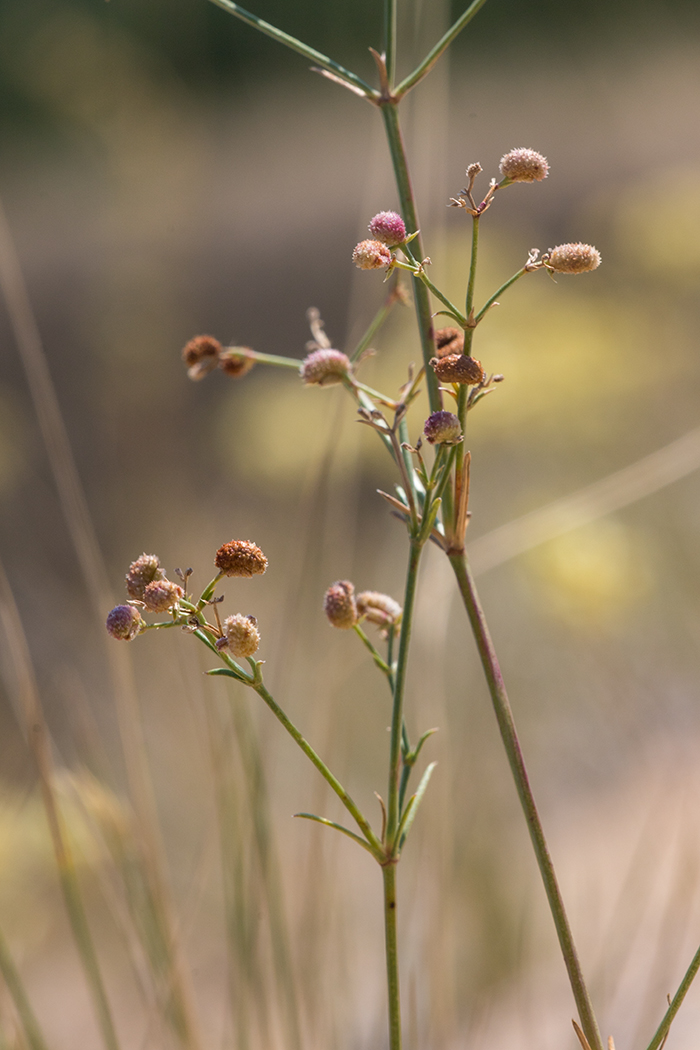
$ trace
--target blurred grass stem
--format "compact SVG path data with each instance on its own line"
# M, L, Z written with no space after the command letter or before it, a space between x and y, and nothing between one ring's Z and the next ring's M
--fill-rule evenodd
M47 1046L37 1019L33 1011L22 981L14 963L9 947L1 930L0 932L0 972L16 1009L29 1050L47 1050ZM9 1046L9 1042L4 1045Z
M473 577L463 551L448 555L450 560L478 649L508 761L525 816L556 930L582 1027L592 1050L604 1050L595 1015L583 975L569 922L529 780L508 697L499 664Z
M673 1021L700 967L700 949L698 949L665 1015L646 1050L660 1050L665 1041Z

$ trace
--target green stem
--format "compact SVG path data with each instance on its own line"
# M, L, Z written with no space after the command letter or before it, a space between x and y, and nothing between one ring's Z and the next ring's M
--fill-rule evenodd
M396 285L392 285L392 290L380 307L361 339L354 350L349 356L352 363L356 362L367 348L388 317L394 305L398 300L398 296L394 290Z
M255 681L252 687L269 707L272 712L321 774L353 817L371 846L375 858L381 862L386 858L382 845L369 824L351 797L280 707L261 681Z
M392 162L403 219L410 233L418 230L418 219L402 134L400 127L397 105L389 100L380 106ZM426 382L431 413L441 409L441 400L437 379L428 364L435 352L433 324L427 287L414 276L413 283L415 307L424 363L426 370ZM415 244L417 254L422 258L422 248L419 236L411 243Z
M470 266L466 300L466 307L465 311L467 318L470 318L473 310L475 282L476 271L479 240L479 216L473 216L472 240ZM470 355L474 329L471 325L469 328L465 329L465 336L464 353Z
M475 638L509 764L524 813L546 893L583 1030L592 1050L604 1050L597 1022L585 983L567 915L531 787L501 671L472 575L464 553L453 553L449 557Z
M394 98L399 99L410 90L429 73L442 55L453 41L479 11L487 0L473 0L469 7L455 22L414 71L399 84L394 93Z
M392 854L398 846L396 838L400 818L399 805L401 762L401 748L403 717L403 703L407 670L407 664L412 625L418 570L422 548L415 539L411 538L398 657L395 678L391 733L387 823L386 836L387 847Z
M29 1050L47 1050L47 1046L18 971L16 967L3 933L0 931L0 972L14 1003Z
M391 684L393 680L393 676L392 671L388 664L384 661L379 652L365 633L358 622L353 628L371 654L377 667L384 673Z
M396 864L391 862L383 865L385 937L388 995L390 1050L401 1050L402 1041L401 1030L400 995L398 967L397 930Z
M662 1021L648 1046L646 1050L659 1050L682 1003L700 967L700 949L698 949Z
M298 373L302 362L300 359L279 355L273 355L251 350L246 348L245 354L240 355L252 359L257 363L286 368L294 370ZM238 349L235 346L227 349Z
M396 0L384 0L384 13L385 31L384 35L385 43L385 60L390 90L395 82L396 60L397 18L397 9Z
M421 270L417 277L443 305L447 307L449 311L462 326L466 329L467 323L467 318L433 283L428 277L424 270Z
M476 314L475 321L477 325L480 322L488 310L496 301L500 295L526 273L530 272L526 266L521 269L504 283L489 299L480 311Z
M232 0L211 0L215 4L259 31L300 54L347 83L360 90L367 98L372 99L377 98L377 93L362 79L328 57L241 7Z

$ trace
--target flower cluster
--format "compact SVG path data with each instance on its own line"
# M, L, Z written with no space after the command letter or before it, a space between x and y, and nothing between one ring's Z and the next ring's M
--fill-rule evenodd
M324 597L324 610L331 626L341 629L350 629L358 624L364 619L378 626L384 631L400 624L403 610L399 603L386 594L373 591L364 591L355 596L355 588L351 581L337 581L328 588Z
M199 335L190 340L182 350L182 358L187 368L187 374L190 379L198 382L217 367L230 377L238 379L246 375L255 365L254 353L250 348L237 346L224 348L218 340L209 335Z

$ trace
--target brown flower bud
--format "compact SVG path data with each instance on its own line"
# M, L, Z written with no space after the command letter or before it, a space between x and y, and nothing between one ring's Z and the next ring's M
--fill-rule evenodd
M268 561L260 548L252 542L243 540L233 540L220 547L216 553L215 562L216 566L224 575L234 577L250 577L266 572Z
M130 598L137 600L143 600L144 592L147 585L153 581L164 579L165 575L157 556L144 553L131 564L125 579L127 592Z
M119 605L111 610L106 621L106 628L109 634L115 639L129 641L136 637L143 626L144 622L138 610L130 605Z
M536 151L525 148L518 148L510 151L502 157L499 166L502 176L510 182L526 182L541 181L547 177L549 166L545 157Z
M218 340L209 335L200 335L195 337L187 343L182 352L182 358L187 368L187 373L189 378L196 381L202 379L217 366L218 360L222 347Z
M223 626L228 647L234 656L241 658L250 657L257 651L260 643L260 635L257 629L257 621L255 617L236 614L225 619Z
M462 354L464 351L464 330L451 327L447 327L435 331L435 337L436 353L438 358L442 358L452 354Z
M357 595L356 603L358 613L368 621L383 628L393 625L399 625L403 611L399 603L389 596L380 592L366 591Z
M255 360L251 355L250 347L229 347L221 352L218 359L218 366L225 374L234 379L238 379L242 378L250 372L255 365Z
M392 263L392 255L390 249L381 241L368 239L357 244L353 251L353 261L358 268L365 270L386 268Z
M434 358L430 360L430 364L439 380L443 382L448 382L466 385L477 385L483 381L485 374L480 362L468 355L462 354L452 354L442 358Z
M170 610L185 595L182 587L166 579L158 579L148 584L144 591L143 599L146 609L151 612L164 612Z
M439 411L432 414L426 421L424 425L424 434L430 444L456 444L462 436L462 431L459 419L456 415L447 411Z
M582 243L569 243L555 247L543 260L547 268L559 273L577 274L594 270L601 264L601 257L599 251L593 246Z
M342 629L348 629L354 626L358 620L358 612L354 595L354 585L349 581L337 581L328 588L324 598L324 610L332 626Z
M318 349L309 354L303 361L300 368L300 374L304 383L308 385L330 386L339 383L350 374L351 364L346 354L334 349Z

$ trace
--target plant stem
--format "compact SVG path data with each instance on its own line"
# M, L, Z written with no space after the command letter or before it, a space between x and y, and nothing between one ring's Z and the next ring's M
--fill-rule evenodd
M398 967L396 877L396 862L388 862L382 868L384 887L384 910L389 1020L390 1050L401 1050L402 1041L401 1030L400 995Z
M554 922L568 975L583 1030L592 1050L604 1050L599 1029L581 969L570 926L530 784L500 668L473 578L464 552L453 552L449 557L476 641L508 761L524 813Z
M390 758L386 839L387 848L393 853L398 845L396 838L400 819L399 806L401 762L401 747L404 697L408 655L412 625L418 569L422 548L415 539L411 537L405 592L397 666L394 681L394 696L391 729Z
M259 31L307 58L349 84L360 89L363 94L370 99L376 97L374 89L359 77L325 55L317 51L299 40L244 9L232 0L210 0L215 4Z
M402 134L400 127L397 104L391 101L385 101L380 106L392 162L403 218L410 233L418 230L418 219ZM428 363L435 353L433 324L427 288L414 276L413 285L415 306L424 364L426 368L426 382L431 413L441 409L441 399L436 378ZM418 256L422 258L422 249L420 237L416 237L413 242Z
M478 325L488 310L496 301L500 295L526 273L530 272L527 267L523 267L504 283L489 299L475 317L475 321Z
M700 949L698 949L665 1015L646 1050L659 1050L663 1043L673 1021L700 967Z
M427 75L447 48L478 12L487 0L473 0L469 7L455 22L414 71L399 84L394 93L395 98L399 99L415 86L421 80Z
M397 20L397 9L396 0L384 0L384 16L385 30L384 34L385 44L385 61L390 89L392 88L395 80L396 58Z
M29 1050L47 1050L47 1046L18 971L16 967L3 933L0 931L0 972L15 1006Z
M472 313L474 300L475 279L476 273L479 238L479 216L473 216L472 239L470 266L466 299L466 305L465 312L468 319ZM470 327L465 330L465 336L464 353L470 355L474 329L471 325Z

